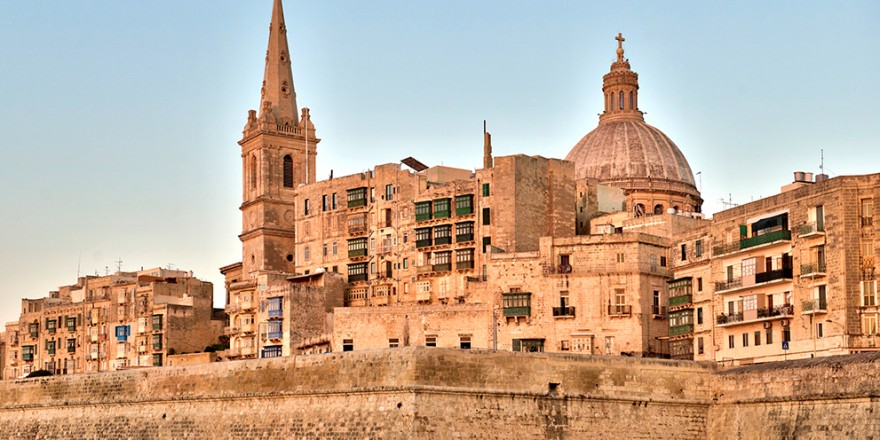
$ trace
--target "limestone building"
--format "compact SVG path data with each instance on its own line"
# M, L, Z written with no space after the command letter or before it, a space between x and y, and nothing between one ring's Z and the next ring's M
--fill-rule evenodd
M207 346L217 343L226 318L214 312L212 284L195 279L189 272L156 268L134 272L119 272L106 276L88 276L79 278L76 284L61 287L43 299L22 299L22 309L19 321L6 324L6 347L4 379L18 378L36 370L47 370L55 374L73 374L162 365L169 354L201 351Z

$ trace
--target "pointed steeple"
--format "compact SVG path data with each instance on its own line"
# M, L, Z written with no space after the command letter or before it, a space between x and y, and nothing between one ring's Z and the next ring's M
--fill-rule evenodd
M272 121L280 125L299 126L299 116L295 91L282 4L282 0L275 0L271 20L264 78L261 93L261 101L259 119Z
M600 123L622 120L633 120L644 121L643 114L638 108L638 74L632 71L628 59L624 58L624 50L622 46L625 39L620 32L615 38L619 44L616 51L617 57L616 61L612 63L610 72L603 76L603 89L605 100L605 110L600 116Z

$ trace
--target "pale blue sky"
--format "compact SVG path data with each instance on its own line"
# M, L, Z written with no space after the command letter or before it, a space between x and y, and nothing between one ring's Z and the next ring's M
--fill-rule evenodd
M347 1L285 2L285 8L299 105L310 107L319 137L318 176L349 174L412 155L426 163L472 168L481 165L482 120L487 118L496 155L520 153L562 158L595 124L602 108L601 78L614 58L616 33L624 33L626 54L640 77L640 104L647 121L673 138L701 178L706 213L720 210L722 197L741 203L777 192L795 170L818 171L820 147L824 150L829 175L878 173L880 68L880 2L728 2L434 1ZM218 267L239 260L240 149L237 145L248 109L257 108L272 0L19 2L0 0L0 207L0 323L17 319L20 297L40 297L60 285L74 283L79 260L83 275L113 269L121 256L124 270L171 264L215 283L215 303L221 304L224 293Z

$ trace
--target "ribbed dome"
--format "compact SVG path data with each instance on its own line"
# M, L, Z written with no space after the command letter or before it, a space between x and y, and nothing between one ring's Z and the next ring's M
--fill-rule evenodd
M628 186L625 182L637 179L666 180L684 183L695 187L694 177L687 160L672 140L659 130L639 120L628 120L603 121L598 127L583 137L568 154L566 159L574 162L576 178L594 178L604 183L617 183L624 187Z

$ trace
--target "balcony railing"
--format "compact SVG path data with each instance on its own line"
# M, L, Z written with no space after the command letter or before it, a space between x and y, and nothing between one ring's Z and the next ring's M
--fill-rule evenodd
M273 309L269 309L267 313L268 313L268 317L272 318L275 317L281 317L283 314L283 309L279 308L275 308Z
M739 251L740 247L739 241L738 242L730 243L719 245L713 247L713 255L716 256L727 254Z
M800 276L809 275L815 275L824 274L826 271L826 266L824 262L822 263L810 263L802 264L800 270Z
M456 269L458 270L462 270L473 269L474 267L474 262L475 261L472 260L468 261L460 261L456 262Z
M686 334L693 333L694 329L693 324L682 324L684 325L671 326L669 329L669 336L678 336Z
M234 335L239 333L239 329L236 327L225 327L224 330L224 334L227 335Z
M612 316L621 316L632 315L632 305L621 305L608 305L608 314Z
M822 313L827 311L827 300L824 298L818 298L820 299L805 300L802 302L803 308L803 313Z
M809 222L798 226L797 231L799 237L803 237L813 235L819 235L824 234L824 223L821 224L816 222Z
M786 279L792 279L792 268L784 268L782 269L773 270L755 274L755 284L765 283L777 280Z
M743 315L742 311L737 313L724 313L717 316L716 321L717 324L720 325L743 321Z
M652 314L656 316L666 316L667 314L667 306L653 305L652 308Z
M770 318L788 316L792 316L794 310L792 305L788 304L777 306L770 308L768 307L756 309L755 319L745 319L743 311L731 314L721 314L717 316L716 323L720 325L742 322L750 322Z
M390 253L392 249L392 245L388 244L386 245L382 245L377 247L377 254L381 255Z
M575 317L575 307L571 306L565 307L553 307L552 312L554 317Z
M716 285L715 290L716 292L730 290L742 287L742 278L737 278L724 282L716 282L715 285Z
M873 224L873 217L861 217L861 226L865 227L868 226L872 226Z
M668 303L669 307L675 307L684 305L692 303L692 295L688 294L689 295L685 295L670 297Z
M791 240L791 230L779 230L760 235L743 239L740 242L740 249L744 249L782 240Z

